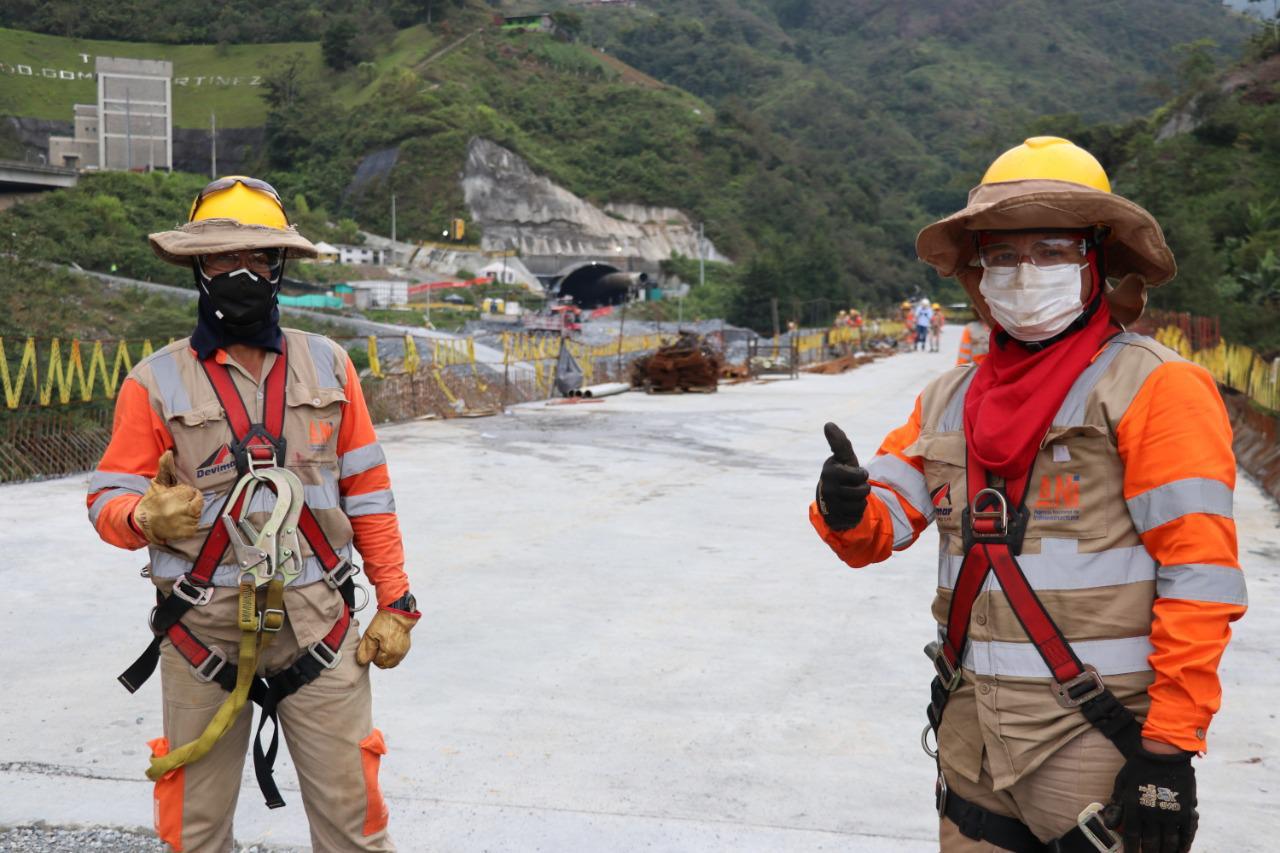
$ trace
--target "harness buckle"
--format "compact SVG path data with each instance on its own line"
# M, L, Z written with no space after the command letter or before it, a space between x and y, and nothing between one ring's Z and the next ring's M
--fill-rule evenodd
M995 538L1002 537L1007 534L1009 517L1008 500L1000 490L988 487L979 491L970 501L970 524L975 538ZM981 510L977 509L980 499L985 495L992 495L998 500L999 510ZM976 527L978 521L993 521L999 519L999 531L993 534L979 532Z
M336 651L332 650L321 641L314 643L308 647L308 653L326 668L331 670L336 668L341 659L342 654L340 649Z
M187 575L183 575L173 586L171 594L195 607L205 606L212 598L215 590L213 585L203 585L191 581Z
M1104 808L1102 804L1095 802L1085 807L1077 819L1077 826L1084 837L1099 853L1120 853L1123 848L1122 839L1106 825L1100 814Z
M943 772L939 770L935 787L935 804L937 813L940 818L945 817L946 807L949 790Z
M199 681L205 683L212 682L227 663L227 657L218 646L208 646L209 654L200 665L190 665L190 669L194 677Z
M283 609L268 608L261 611L259 621L259 630L268 633L276 633L280 631L284 625L285 613Z
M932 723L927 723L922 731L920 740L923 751L931 758L936 760L938 757L938 752L936 746L937 737L935 731L935 748L930 748L929 743L929 734L934 731Z
M962 676L961 668L952 666L945 654L945 650L942 644L936 640L927 644L924 648L924 652L931 661L939 679L946 691L950 693L960 684Z
M359 572L359 568L348 558L342 556L339 563L335 565L332 571L322 570L321 574L324 581L330 588L336 590Z
M1050 687L1059 705L1064 708L1075 708L1104 693L1107 689L1100 675L1093 665L1086 664L1082 673L1064 682L1051 681Z
M1008 499L1000 489L989 487L977 492L969 504L963 507L961 521L963 552L967 555L977 543L1007 545L1014 554L1020 553L1029 517L1026 506L1010 508ZM997 509L978 509L984 498L994 498Z

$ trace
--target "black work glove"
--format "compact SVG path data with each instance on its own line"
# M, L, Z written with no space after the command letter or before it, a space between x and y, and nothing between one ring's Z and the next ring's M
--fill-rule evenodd
M1123 838L1125 853L1185 853L1190 850L1198 825L1195 776L1190 753L1164 755L1141 749L1128 759L1116 778L1111 804L1104 811L1104 820L1109 827L1120 832Z
M824 463L817 487L816 500L820 512L829 528L838 531L854 528L859 524L865 512L870 489L867 470L859 466L851 444L844 432L834 423L828 422L824 427L824 432L833 454Z

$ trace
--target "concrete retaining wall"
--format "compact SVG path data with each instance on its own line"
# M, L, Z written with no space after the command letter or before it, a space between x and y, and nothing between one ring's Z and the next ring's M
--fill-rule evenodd
M1264 490L1274 498L1280 501L1280 443L1276 440L1280 431L1280 419L1274 415L1262 412L1253 407L1245 396L1229 390L1223 390L1223 396L1232 423L1234 434L1233 445L1239 467L1251 475L1260 482Z

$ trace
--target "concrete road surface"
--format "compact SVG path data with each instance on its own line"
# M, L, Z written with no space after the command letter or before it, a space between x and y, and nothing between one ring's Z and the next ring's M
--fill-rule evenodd
M914 394L950 363L959 334L952 329L941 355L906 353L842 375L728 387L713 395L625 396L574 406L530 405L490 419L403 424L380 430L394 479L414 588L425 615L404 666L375 674L375 718L390 743L382 775L400 848L410 851L936 851L931 762L918 746L931 671L920 649L933 633L928 609L935 582L936 537L931 529L912 550L861 573L844 568L810 530L805 511L826 449L820 426L829 418L842 424L865 459L909 411ZM84 518L84 477L0 488L0 613L0 824L31 822L149 826L151 809L145 741L161 734L158 677L134 697L114 680L145 644L150 585L136 573L144 559L100 543ZM1235 506L1253 604L1222 664L1225 698L1199 770L1202 823L1199 850L1273 850L1280 785L1279 514L1253 483L1242 479ZM309 840L292 768L286 758L278 773L289 807L268 812L247 771L236 821L240 840L303 847Z

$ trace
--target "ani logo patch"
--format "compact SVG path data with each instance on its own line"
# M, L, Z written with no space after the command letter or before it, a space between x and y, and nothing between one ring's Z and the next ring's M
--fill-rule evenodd
M335 428L333 423L329 421L317 420L311 420L309 424L309 442L312 450L319 451L324 450L333 434Z
M1080 475L1042 475L1040 482L1038 499L1033 510L1033 519L1040 521L1079 521L1081 514L1080 502L1081 482Z

